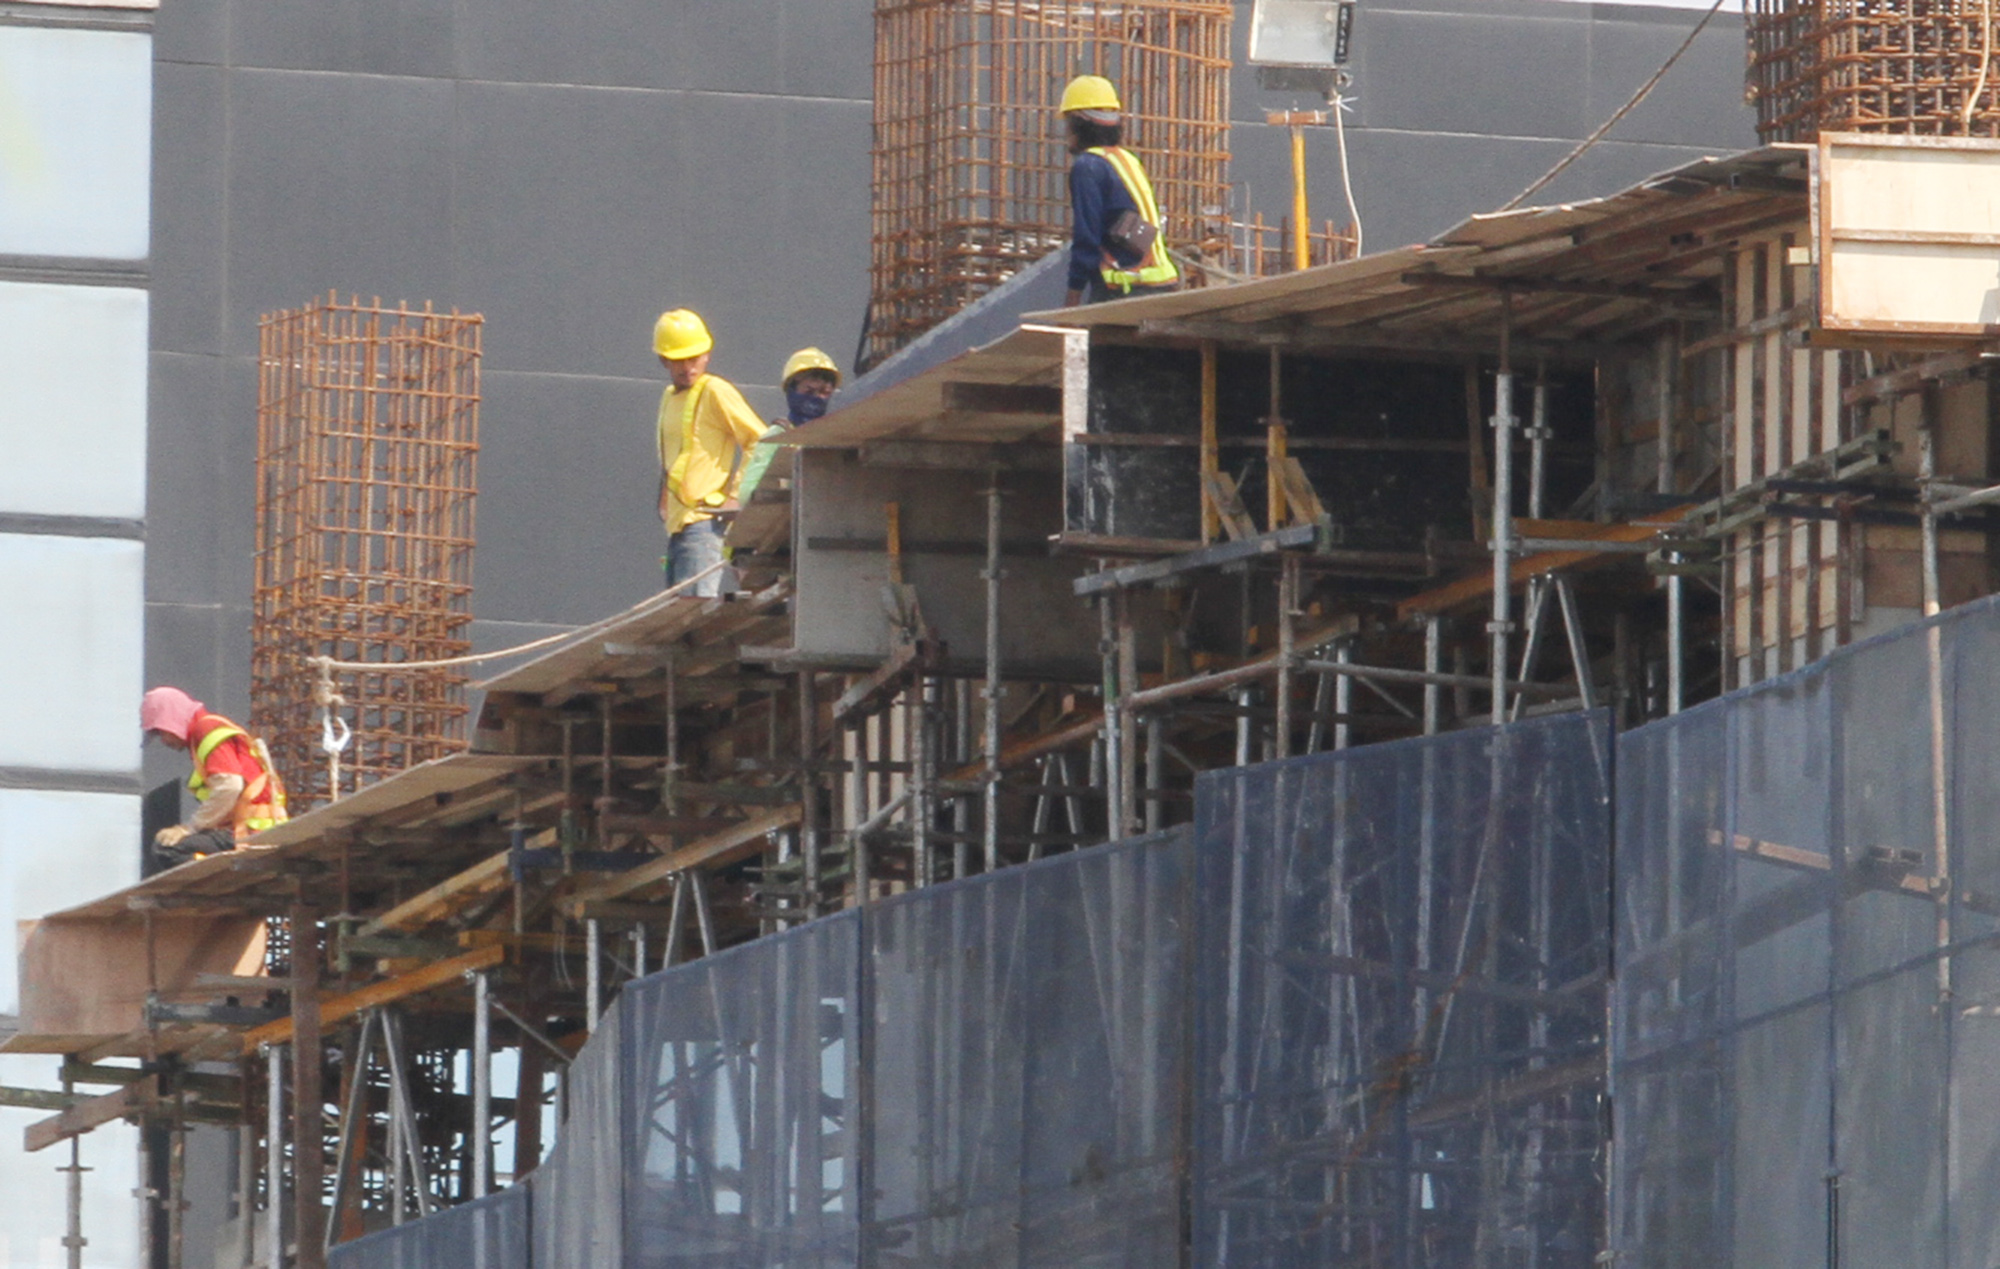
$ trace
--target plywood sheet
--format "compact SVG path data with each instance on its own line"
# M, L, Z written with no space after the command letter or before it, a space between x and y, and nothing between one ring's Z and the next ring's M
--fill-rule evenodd
M1819 322L1825 328L1891 334L1924 333L1977 336L2000 332L2000 139L1828 134L1820 138L1815 215L1820 271Z
M200 973L246 976L262 973L266 924L255 918L157 916L152 925L152 955L148 955L147 924L137 913L113 918L58 917L24 923L20 962L21 1016L12 1051L51 1051L36 1046L37 1037L59 1042L54 1051L66 1051L75 1036L112 1037L144 1029L144 1002L154 986L169 1001L188 996ZM147 981L150 960L158 982Z

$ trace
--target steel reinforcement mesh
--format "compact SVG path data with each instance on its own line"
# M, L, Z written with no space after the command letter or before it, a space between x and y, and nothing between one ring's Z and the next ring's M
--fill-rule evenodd
M527 1227L498 1244L493 1268L634 1266L649 1269L973 1268L1154 1269L1167 1265L1586 1266L1601 1242L1601 1032L1609 834L1605 781L1610 739L1602 715L1577 715L1213 774L1198 788L1198 825L912 892L629 983L571 1069L559 1143L536 1172L489 1204ZM431 1218L339 1248L334 1269L466 1262L465 1241Z
M1749 45L1748 93L1757 110L1759 135L1765 142L1811 142L1822 132L1850 131L1910 134L2000 136L2000 76L1990 73L1996 23L1990 0L1745 0L1746 33Z
M2000 785L1991 772L2000 737L2000 605L1990 599L1842 652L1812 667L1630 733L1619 740L1617 960L1612 1077L1617 1120L1610 1246L1619 1266L1894 1265L1901 1269L1988 1269L2000 1254L2000 974Z

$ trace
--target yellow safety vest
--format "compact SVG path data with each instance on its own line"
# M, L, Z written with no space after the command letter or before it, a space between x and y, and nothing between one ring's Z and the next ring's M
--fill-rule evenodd
M1178 281L1180 274L1167 250L1164 221L1145 170L1139 160L1120 147L1091 147L1088 152L1106 159L1132 198L1141 217L1158 228L1159 232L1145 257L1135 269L1118 269L1109 250L1104 253L1101 274L1108 287L1127 294L1135 286L1159 286Z
M186 784L198 801L206 802L211 795L206 778L206 761L216 748L231 738L243 737L262 773L245 785L232 816L232 827L240 832L254 833L270 828L289 819L285 798L273 772L245 730L227 723L209 731L199 743L193 754L194 768ZM267 808L267 814L251 814L252 809L261 804Z

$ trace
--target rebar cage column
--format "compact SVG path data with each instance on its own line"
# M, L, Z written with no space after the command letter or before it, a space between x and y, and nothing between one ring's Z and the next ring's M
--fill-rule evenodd
M251 722L268 741L297 811L333 796L319 751L320 711L308 657L384 663L384 669L338 675L337 688L352 710L353 746L342 762L358 786L465 747L464 674L453 670L397 670L392 663L457 657L469 652L482 317L329 297L261 320Z

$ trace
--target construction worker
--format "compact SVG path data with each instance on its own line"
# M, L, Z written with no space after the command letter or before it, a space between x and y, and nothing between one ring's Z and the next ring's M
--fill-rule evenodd
M1113 84L1100 76L1086 75L1074 78L1065 89L1058 107L1066 122L1069 151L1074 157L1069 176L1073 221L1073 237L1065 306L1179 289L1180 273L1168 251L1162 215L1143 165L1135 154L1122 147L1122 107Z
M239 841L288 819L285 792L263 743L226 718L212 712L180 689L162 686L149 690L142 699L141 725L148 738L157 737L170 748L191 753L194 767L187 784L197 800L197 809L186 823L161 829L154 838L155 856L170 867L214 853L233 850Z
M692 311L678 308L661 314L654 327L653 348L672 380L662 398L657 421L657 445L662 477L657 509L670 537L664 577L668 587L700 577L687 593L708 598L722 593L721 569L706 572L722 562L726 517L737 509L740 482L748 456L766 429L732 383L706 372L714 342L703 320Z
M840 371L829 355L814 346L798 350L788 358L780 376L787 403L787 417L772 420L766 437L802 426L823 416L833 395L841 383ZM740 501L748 503L778 447L760 444L752 453L741 481Z

